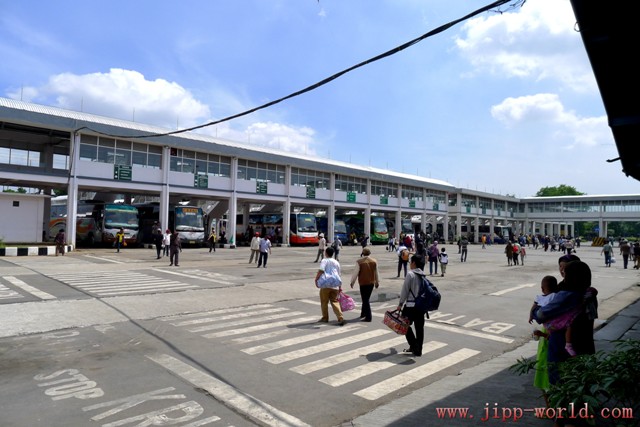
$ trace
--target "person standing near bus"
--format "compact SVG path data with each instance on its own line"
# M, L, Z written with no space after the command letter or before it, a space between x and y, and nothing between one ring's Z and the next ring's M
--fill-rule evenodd
M114 242L118 253L120 252L120 248L124 246L126 244L125 240L125 236L124 229L121 227L115 236L115 242Z
M217 251L216 250L215 245L216 241L216 237L215 228L212 228L210 234L208 238L209 249L209 253Z
M314 262L318 263L318 261L323 259L326 247L326 241L323 233L320 233L318 237L319 237L318 244L318 250L316 258Z
M170 266L175 265L177 268L179 265L179 253L182 251L180 238L178 232L174 232L170 234L170 242L169 246L170 258Z
M163 250L163 256L169 256L170 240L171 233L169 229L168 228L163 236L162 244Z
M56 235L54 240L56 249L55 248L56 254L57 257L60 253L63 257L65 253L65 247L66 239L64 229L60 229Z
M155 222L153 227L152 234L153 241L155 245L157 253L157 259L160 259L162 250L163 236L159 222Z

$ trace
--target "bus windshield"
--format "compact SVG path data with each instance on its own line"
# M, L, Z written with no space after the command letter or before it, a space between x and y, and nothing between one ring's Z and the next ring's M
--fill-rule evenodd
M191 207L175 207L175 231L204 231L203 212L201 208Z
M374 232L379 233L387 233L387 227L385 219L381 217L371 217L372 221L373 229Z
M347 235L347 230L346 225L344 221L339 219L336 219L334 227L334 233L338 234L338 233Z
M138 216L137 209L118 208L117 206L107 206L105 209L105 213L104 222L106 227L113 228L122 228L134 230L138 230Z
M317 232L316 221L316 217L312 214L298 214L297 219L298 222L297 227L298 231L303 232Z

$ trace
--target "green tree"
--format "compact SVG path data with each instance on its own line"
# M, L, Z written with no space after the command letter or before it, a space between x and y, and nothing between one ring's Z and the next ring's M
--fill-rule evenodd
M543 187L536 193L536 197L553 197L564 196L581 195L585 195L586 193L579 192L575 187L566 185L562 184L555 187Z

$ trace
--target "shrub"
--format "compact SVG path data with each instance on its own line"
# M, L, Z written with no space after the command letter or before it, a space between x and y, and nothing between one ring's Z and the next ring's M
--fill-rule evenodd
M577 409L584 408L586 402L590 414L595 416L587 421L592 425L605 426L640 426L640 341L634 340L616 341L615 350L608 352L600 351L592 355L583 355L572 358L558 365L561 381L551 386L547 394L550 407L555 408L569 408L572 404ZM521 358L510 369L519 375L526 374L531 370L535 370L535 360ZM606 419L600 417L601 411L606 408L626 411L632 413L632 418L611 417ZM612 416L617 413L611 412Z

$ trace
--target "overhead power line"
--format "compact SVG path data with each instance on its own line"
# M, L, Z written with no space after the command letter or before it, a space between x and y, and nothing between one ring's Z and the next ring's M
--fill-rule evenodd
M345 69L303 89L253 108L218 120L209 122L191 127L164 133L160 133L140 135L128 135L125 137L129 139L138 138L148 138L172 135L188 132L222 123L228 121L245 116L298 96L316 89L354 70L393 55L418 43L425 39L440 33L452 27L477 15L490 10L498 8L508 3L513 3L510 8L521 7L527 0L497 0L460 18L440 26L416 38L383 53ZM124 137L124 135L116 135L97 131L88 127L81 127L75 132L86 129L99 134L112 137Z

